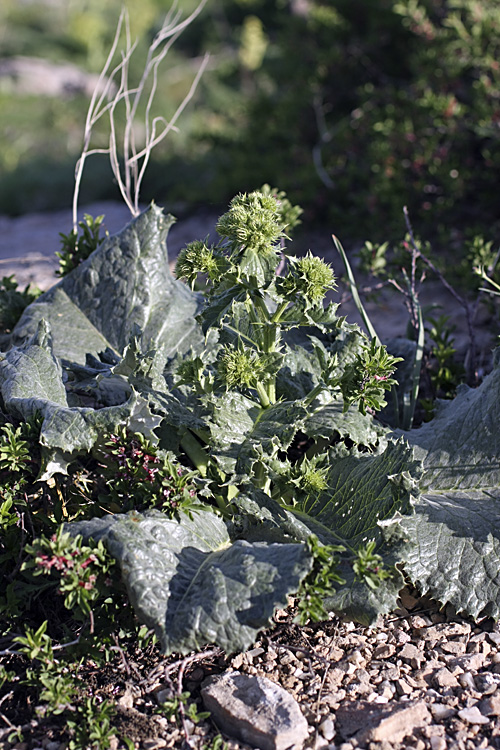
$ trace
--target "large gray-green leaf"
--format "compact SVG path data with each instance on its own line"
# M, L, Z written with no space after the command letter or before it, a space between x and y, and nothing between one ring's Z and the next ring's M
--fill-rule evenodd
M343 398L339 397L330 403L320 407L310 416L305 421L304 432L313 439L322 438L329 440L337 436L341 439L347 438L357 446L385 446L388 430L368 414L363 415L355 405L344 412Z
M405 434L409 442L415 447L417 454L422 456L426 472L423 485L435 491L439 489L448 490L453 488L462 489L500 486L500 366L497 364L492 372L487 376L479 387L474 389L461 385L454 400L440 402L435 418L430 422Z
M115 429L118 425L126 423L132 416L137 405L137 397L131 389L126 402L120 405L99 409L68 407L60 364L53 354L47 323L40 321L38 330L31 340L19 347L14 347L0 357L0 388L5 407L11 415L26 421L38 414L42 419L40 443L52 453L56 452L60 458L51 457L53 471L58 465L63 471L69 455L90 450L99 433Z
M341 557L341 573L346 582L326 603L330 609L367 624L373 622L379 614L388 612L396 606L398 594L403 584L402 578L397 574L385 581L374 591L363 582L356 580L352 567L353 556L358 547L373 539L377 542L377 550L387 565L391 566L404 559L406 552L406 539L398 528L384 529L385 523L397 513L410 513L421 473L421 463L413 458L412 450L402 441L389 443L385 451L376 455L360 454L356 451L332 461L327 490L319 496L311 497L302 510L282 508L276 501L250 486L246 486L234 502L238 509L234 522L246 537L257 539L287 540L292 539L304 540L310 534L315 534L323 544L342 544L347 554Z
M209 511L194 512L191 519L184 515L178 521L167 518L160 513L152 511L141 515L136 513L75 523L68 527L72 533L103 540L110 552L119 562L130 599L139 617L158 634L165 651L186 653L200 648L208 643L217 643L229 653L247 649L254 641L259 630L267 626L276 608L286 606L288 595L296 591L313 563L305 544L281 544L239 541L231 542L224 522Z
M443 603L450 602L457 611L466 613L475 618L489 616L496 619L500 618L500 488L487 490L453 490L449 492L430 493L423 495L416 505L414 515L402 518L400 522L403 530L414 544L408 548L404 565L405 571L421 588Z
M420 428L407 433L407 438L424 460L425 475L421 485L427 488L415 505L415 514L395 521L414 544L404 563L405 571L413 582L442 602L451 602L456 609L475 617L487 614L497 618L500 614L500 423L500 369L497 363L495 369L476 390L462 386L453 402L442 402L434 420Z
M263 409L253 401L236 391L230 391L224 399L214 398L213 409L210 427L212 439L212 448L219 464L224 471L243 473L250 471L253 463L262 455L271 455L279 449L286 451L298 430L302 429L307 410L298 402L289 402L277 403Z
M57 357L83 364L87 353L96 355L108 346L121 354L137 326L142 330L142 350L153 347L161 350L165 358L177 351L186 351L200 335L199 327L194 318L200 306L199 297L174 278L169 270L166 237L174 219L153 204L119 233L105 240L99 248L70 274L28 307L13 331L13 343L18 344L34 335L41 319L48 320L54 341L54 352Z
M247 486L234 501L237 511L233 522L235 532L250 540L282 541L305 540L313 533L324 543L337 545L342 541L337 533L332 533L329 529L312 517L304 514L297 514L285 508L261 491ZM356 579L352 565L353 561L353 553L347 552L339 555L339 572L346 583L339 585L335 594L327 598L324 603L326 609L367 625L373 624L379 615L391 612L397 606L398 596L404 584L402 576L395 570L391 577L382 581L374 591L364 581ZM391 535L384 533L384 544L378 548L386 566L394 566L406 557L406 541L401 533L397 533L393 531Z
M381 543L380 522L392 517L397 512L410 513L412 499L417 492L417 485L421 472L421 463L414 459L411 448L403 441L389 442L384 452L375 455L353 452L343 457L337 457L332 461L328 479L328 489L318 496L312 496L305 504L299 519L308 514L337 536L338 541L353 549L371 540Z

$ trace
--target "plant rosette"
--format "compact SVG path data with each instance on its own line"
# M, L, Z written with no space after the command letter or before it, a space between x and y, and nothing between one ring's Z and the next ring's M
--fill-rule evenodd
M415 585L473 617L499 617L498 405L499 371L497 367L475 391L461 386L455 399L440 406L433 421L418 429L399 433L377 421L376 414L384 405L398 359L337 314L337 305L323 299L336 286L332 268L310 253L302 258L290 257L279 276L288 223L282 205L268 192L237 196L217 224L220 243L193 242L179 253L175 278L169 271L166 238L173 219L153 204L118 234L107 238L61 281L26 308L11 335L11 348L0 356L0 387L5 410L15 420L39 419L43 480L67 471L72 462L100 447L106 435L135 434L149 465L138 468L127 453L127 471L144 471L142 497L150 509L111 513L64 525L67 532L104 545L119 565L129 598L140 619L158 635L165 651L187 652L213 642L230 652L246 649L291 595L299 594L301 622L334 611L366 623L395 608L404 573ZM157 508L148 485L152 468L171 466L172 460L184 465L196 503ZM120 494L125 494L128 474L121 474Z

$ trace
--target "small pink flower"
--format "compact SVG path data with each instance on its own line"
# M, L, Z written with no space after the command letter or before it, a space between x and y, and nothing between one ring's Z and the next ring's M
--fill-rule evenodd
M93 554L91 554L85 561L81 563L81 568L85 569L91 564L97 562L97 557Z

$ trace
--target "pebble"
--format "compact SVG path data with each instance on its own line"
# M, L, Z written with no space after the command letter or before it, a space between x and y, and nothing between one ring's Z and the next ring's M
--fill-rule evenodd
M430 706L430 709L434 719L437 721L443 721L450 718L456 714L456 711L452 708L445 704L439 703L435 703Z
M382 644L376 647L373 652L373 659L387 659L394 655L396 648L393 644L387 644Z
M474 680L474 677L471 672L466 672L458 676L458 681L461 687L465 689L469 689L475 691L476 691L476 684Z
M454 687L458 687L459 684L456 678L447 668L443 667L435 672L432 678L433 683L439 688Z
M332 740L335 735L335 726L333 720L327 717L319 726L319 730L323 736L327 741Z
M489 694L495 692L500 682L498 675L493 674L488 672L484 672L475 676L474 681L475 681L475 685L478 691L484 694Z
M500 716L500 694L496 694L485 699L479 704L479 709L483 715L488 716Z
M489 724L489 719L481 713L477 706L471 706L463 709L458 712L458 716L463 720L471 724Z
M431 750L446 750L447 746L447 742L446 741L443 737L434 736L430 738L429 743L430 741Z

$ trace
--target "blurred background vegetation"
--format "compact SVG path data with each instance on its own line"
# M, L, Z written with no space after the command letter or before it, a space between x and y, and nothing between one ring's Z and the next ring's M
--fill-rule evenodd
M447 242L463 241L480 233L496 241L500 234L499 185L500 169L500 4L495 0L209 0L200 15L180 37L163 64L154 111L169 118L189 88L203 54L210 51L210 62L194 97L178 123L180 132L171 134L154 152L142 193L144 203L153 198L162 206L224 204L237 192L255 189L266 181L287 191L289 199L305 207L304 223L325 222L344 237L378 240L397 240L405 234L402 206L407 205L418 233ZM70 206L75 161L80 152L89 92L72 90L50 95L23 89L18 78L5 74L5 64L26 56L75 65L91 74L101 70L113 38L123 0L1 0L0 15L0 213L12 214ZM138 78L149 43L172 5L170 0L126 0L133 36L140 40L131 70ZM120 198L105 157L92 156L84 178L81 202ZM179 0L177 7L186 15L197 6L196 0Z

